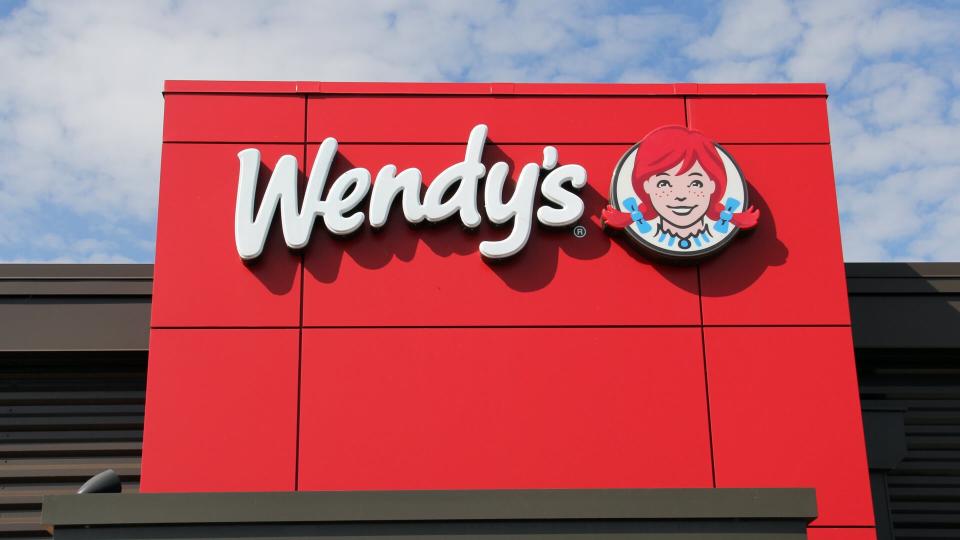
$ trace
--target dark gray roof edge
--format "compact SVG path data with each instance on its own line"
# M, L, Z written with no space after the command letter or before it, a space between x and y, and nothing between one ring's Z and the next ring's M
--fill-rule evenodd
M153 264L0 264L0 297L96 297L103 298L105 303L109 303L113 297L136 296L149 298L152 294L153 276Z
M847 278L870 278L879 277L888 278L892 277L905 278L960 277L960 262L849 262L844 264Z
M624 519L799 519L809 523L817 516L815 490L808 488L690 488L686 489L610 489L528 490L278 492L242 493L85 494L44 496L42 523L53 526L246 523L301 523L379 521Z
M36 264L0 264L0 280L48 280L71 279L131 279L140 280L153 278L153 264L47 264L40 263Z

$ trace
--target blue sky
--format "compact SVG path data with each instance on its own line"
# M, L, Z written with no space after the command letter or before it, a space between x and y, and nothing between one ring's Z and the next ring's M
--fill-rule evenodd
M705 82L824 81L830 92L829 110L846 260L852 261L919 260L960 260L960 105L960 3L848 0L802 1L758 0L722 2L576 2L552 1L420 2L400 0L335 2L149 1L52 2L0 0L0 149L0 261L143 262L152 261L163 103L160 94L163 79L276 79L313 80Z

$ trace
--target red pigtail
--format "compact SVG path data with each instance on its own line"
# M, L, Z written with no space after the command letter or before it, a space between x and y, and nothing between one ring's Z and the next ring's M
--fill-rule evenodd
M630 212L623 212L615 209L611 204L601 211L601 223L605 226L617 229L625 229L635 221L633 214ZM656 211L642 201L637 201L638 206L637 211L641 213L644 219L648 221L657 217Z
M741 229L749 229L755 226L759 220L760 214L759 210L751 206L743 212L733 214L731 221L732 224ZM720 214L726 209L723 203L717 202L707 215L711 220L718 221L720 218Z
M755 226L759 220L760 214L759 210L752 206L750 206L746 211L739 213L735 213L731 222L736 226L742 229L749 229Z
M611 204L601 211L601 221L604 226L610 227L616 229L626 229L633 221L632 217L630 213L622 212L615 209Z

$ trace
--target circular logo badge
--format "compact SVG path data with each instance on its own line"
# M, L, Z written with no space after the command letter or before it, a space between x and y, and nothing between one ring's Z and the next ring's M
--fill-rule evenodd
M659 257L681 261L693 260L716 253L733 240L739 230L754 227L759 217L759 212L749 206L747 185L742 173L728 152L700 132L680 126L667 126L654 130L622 156L614 172L611 185L610 204L603 213L603 221L607 229L622 229L632 242L644 250Z

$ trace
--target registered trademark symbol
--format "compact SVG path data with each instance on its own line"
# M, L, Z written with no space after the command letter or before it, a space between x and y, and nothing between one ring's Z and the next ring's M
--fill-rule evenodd
M573 229L573 233L576 238L583 238L586 236L587 232L586 228L582 225L578 225Z

